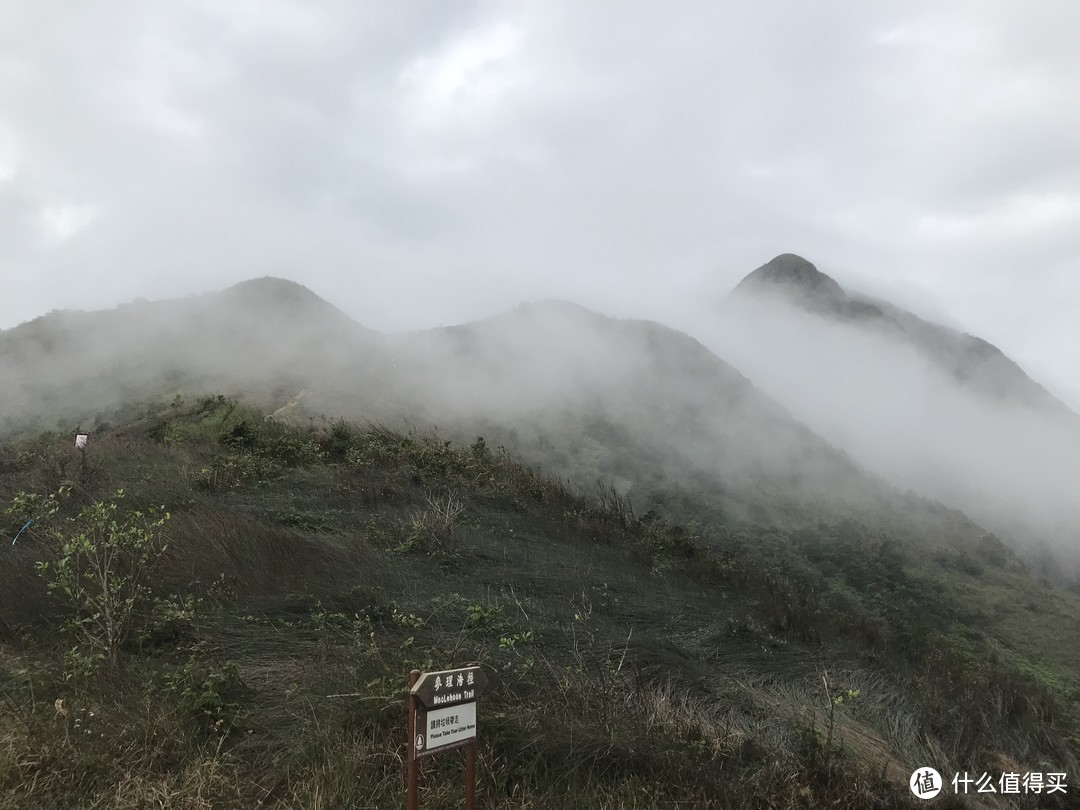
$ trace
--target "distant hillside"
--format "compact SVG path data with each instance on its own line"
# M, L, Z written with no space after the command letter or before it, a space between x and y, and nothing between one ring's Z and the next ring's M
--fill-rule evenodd
M979 338L923 319L890 303L845 292L839 284L801 257L785 253L749 274L715 310L703 337L711 349L737 365L757 386L832 445L849 453L860 465L899 487L959 508L981 524L1001 534L1054 575L1076 571L1080 550L1080 419L994 346Z
M465 436L481 425L553 472L589 488L602 476L647 504L658 480L678 480L722 488L732 509L799 525L825 514L839 514L876 500L880 488L859 469L755 389L748 380L689 336L652 322L616 320L561 301L528 304L486 321L390 337L368 331L302 286L278 279L259 279L217 293L174 301L128 305L106 312L53 314L0 334L4 360L0 379L15 396L0 426L72 429L126 403L216 389L245 397L294 422L330 415L394 424L436 425Z
M216 389L268 398L293 395L306 382L340 375L342 367L354 368L378 360L378 336L302 286L282 279L264 278L242 283L221 292L175 300L126 304L113 310L92 312L62 311L43 316L0 333L0 380L4 388L4 407L0 414L0 433L24 427L75 428L70 420L87 420L102 410L128 402L187 391Z
M800 402L779 402L691 336L653 322L613 319L566 302L535 302L475 323L387 337L366 329L304 287L281 279L259 279L219 292L180 300L126 305L107 312L52 314L0 334L0 383L10 394L0 415L0 439L50 428L69 433L77 425L93 430L129 418L138 402L219 391L265 408L279 420L301 424L340 416L360 421L439 430L460 440L482 433L583 490L610 481L644 511L670 497L672 483L689 493L711 492L715 506L735 517L791 528L852 516L881 525L907 507L904 497L876 476L883 471L833 444L795 414ZM769 285L794 283L817 301L846 306L836 283L792 257L754 276ZM944 490L930 495L953 506L963 503ZM838 398L835 410L847 413L852 406Z
M733 509L771 503L773 518L803 523L821 512L853 510L875 502L882 490L867 474L758 391L749 380L688 335L653 322L610 318L566 302L540 302L480 322L401 336L390 343L397 361L397 378L406 400L426 404L425 412L442 427L488 423L489 429L514 428L510 443L547 469L587 485L599 474L620 483L638 504L648 504L651 482L670 480L706 482L726 494Z
M735 296L752 295L775 297L821 316L868 329L879 330L902 339L963 384L995 398L1045 409L1061 414L1069 411L1068 407L1025 373L1016 363L987 341L926 320L887 302L847 292L834 280L805 259L793 254L782 254L748 274L735 288Z

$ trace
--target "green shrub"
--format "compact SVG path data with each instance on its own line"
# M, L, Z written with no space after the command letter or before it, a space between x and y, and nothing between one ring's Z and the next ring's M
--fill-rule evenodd
M355 440L355 432L353 427L343 419L338 419L333 424L328 433L321 441L321 448L328 458L337 461L344 461Z
M238 666L234 663L211 664L194 652L186 661L164 675L164 689L175 696L181 712L195 719L206 723L207 730L223 734L228 732L235 721L240 710L239 705L226 699L241 685Z
M248 453L238 455L220 456L213 458L208 464L201 467L191 474L191 479L194 486L204 491L209 492L237 489L250 484L262 485L280 476L282 471L280 465L268 458Z
M287 467L302 466L316 464L323 460L323 452L315 442L305 440L295 436L282 435L270 438L258 449L259 454L276 463Z
M65 626L84 649L83 655L105 660L111 667L116 665L122 645L128 638L139 610L148 597L147 580L165 550L161 532L170 515L163 508L120 513L119 504L125 494L119 489L110 500L98 502L84 508L78 516L53 531L56 547L55 559L38 562L38 569L46 579L49 590L63 597L72 614Z

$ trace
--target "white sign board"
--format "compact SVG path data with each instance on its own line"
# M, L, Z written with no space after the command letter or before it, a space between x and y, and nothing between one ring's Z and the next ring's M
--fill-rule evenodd
M411 688L411 692L417 697L422 705L429 708L441 707L451 704L476 701L478 688L485 680L479 667L472 666L451 670L423 673Z
M87 434L78 433L75 438L75 448L84 448L87 446L88 438Z
M422 723L418 724L418 732L416 740L416 756L422 756L462 745L476 737L476 702L470 702L433 710L421 713Z

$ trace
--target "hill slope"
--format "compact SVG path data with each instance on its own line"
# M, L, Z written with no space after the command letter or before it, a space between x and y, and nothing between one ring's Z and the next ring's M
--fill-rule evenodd
M850 460L834 450L752 386L748 380L689 336L652 322L608 318L572 304L551 302L521 306L512 312L478 323L403 336L391 343L406 400L426 403L442 428L484 424L490 429L516 429L508 441L546 469L588 487L598 474L616 481L645 505L649 480L706 481L743 505L764 502L763 492L772 491L779 510L808 519L815 504L849 507L874 499L875 485ZM574 464L591 454L591 463Z
M785 533L728 518L691 533L653 513L636 517L610 490L600 500L580 497L480 441L451 447L439 438L347 426L288 427L223 398L197 401L148 407L134 422L94 435L85 460L62 438L42 436L6 450L0 464L0 504L12 504L2 528L13 535L26 519L24 491L45 495L70 482L57 515L43 518L4 552L0 584L0 804L11 806L358 807L400 804L404 678L408 671L479 661L490 681L480 706L479 800L491 808L822 807L910 807L906 781L913 767L930 763L943 772L1076 771L1077 651L1060 643L1080 616L1078 597L1036 584L1000 544L954 513L917 504L887 532L848 520ZM119 517L162 503L173 512L164 530L168 546L150 581L157 601L144 603L112 674L85 668L85 650L60 622L83 617L34 570L36 560L56 561L62 539L88 524L83 510L120 488ZM459 760L451 753L424 763L425 804L448 806L458 801ZM985 807L1016 807L1007 797L990 797ZM1043 796L1045 807L1067 806L1061 796Z

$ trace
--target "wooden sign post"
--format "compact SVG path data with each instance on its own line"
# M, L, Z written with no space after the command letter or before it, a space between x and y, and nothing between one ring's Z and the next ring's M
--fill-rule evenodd
M408 733L407 780L407 799L406 806L407 810L418 810L419 806L418 793L418 769L416 735L417 698L412 690L421 675L420 670L412 670L409 675L409 683L410 691L407 697L408 711L407 727Z
M419 783L418 764L420 758L460 748L465 748L465 809L475 809L475 777L477 718L477 698L484 677L478 666L468 666L463 668L428 673L412 670L409 675L408 716L407 724L408 744L406 810L419 810Z

